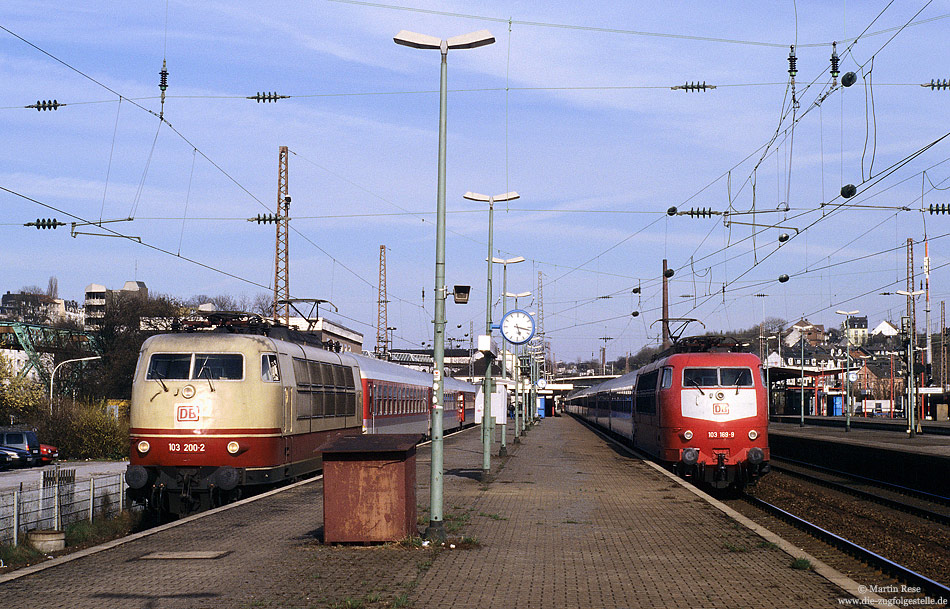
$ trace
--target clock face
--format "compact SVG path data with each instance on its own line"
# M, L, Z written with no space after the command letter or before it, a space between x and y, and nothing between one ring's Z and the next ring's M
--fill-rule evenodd
M514 344L523 344L529 341L532 337L534 333L534 319L525 311L516 309L508 312L501 321L501 330L502 334L506 340Z

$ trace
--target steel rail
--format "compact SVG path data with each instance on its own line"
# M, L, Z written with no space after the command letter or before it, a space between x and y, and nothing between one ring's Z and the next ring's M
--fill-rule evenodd
M884 506L945 525L950 525L950 515L925 508L856 488L852 487L845 483L826 479L801 471L784 467L775 463L775 458L770 463L773 470L782 472L828 488L852 495L865 500L880 504Z
M842 471L811 463L783 457L773 457L771 461L778 460L854 480L871 484L896 493L908 495L936 503L946 505L950 505L950 497L935 494L925 491L913 488L895 484Z
M844 538L833 533L763 500L743 494L742 498L752 505L772 514L813 536L832 545L881 570L911 585L920 587L922 592L937 597L950 598L950 587L944 585Z

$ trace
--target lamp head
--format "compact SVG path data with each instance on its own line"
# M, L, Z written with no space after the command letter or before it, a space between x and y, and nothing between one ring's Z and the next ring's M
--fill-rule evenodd
M441 45L442 40L438 38L405 30L401 30L393 39L398 44L414 48L425 49L439 49Z

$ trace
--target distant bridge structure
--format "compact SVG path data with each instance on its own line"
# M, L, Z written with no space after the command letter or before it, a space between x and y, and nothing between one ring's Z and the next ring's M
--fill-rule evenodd
M10 321L0 321L0 349L22 350L27 356L25 363L17 373L17 378L23 378L34 368L43 383L48 384L50 380L50 371L43 364L40 354L47 353L54 355L69 355L73 357L83 357L101 355L101 351L94 335L88 332L57 328L45 325Z

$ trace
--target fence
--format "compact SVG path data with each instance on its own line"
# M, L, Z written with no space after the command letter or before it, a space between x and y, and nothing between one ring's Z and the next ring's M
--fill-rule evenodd
M42 484L25 487L21 484L21 489L0 494L0 543L17 544L26 532L36 529L48 529L61 530L73 522L116 515L124 509L125 482L122 474L94 477L76 483L75 469L57 469L43 472Z

